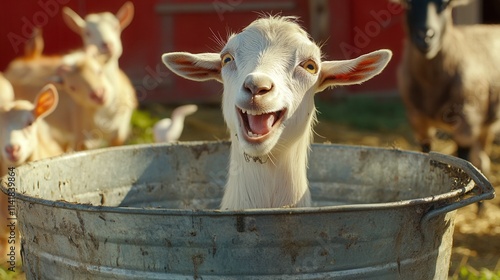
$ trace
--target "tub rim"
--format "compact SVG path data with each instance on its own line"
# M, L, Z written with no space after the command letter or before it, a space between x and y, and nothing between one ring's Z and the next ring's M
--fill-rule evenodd
M265 208L234 210L208 209L190 209L156 208L113 206L99 206L88 204L75 203L61 200L55 201L29 195L19 192L14 192L15 201L19 200L34 204L71 210L91 212L124 213L142 215L168 215L177 216L181 215L198 216L237 216L242 215L249 216L305 214L342 212L383 210L435 203L442 203L438 207L426 213L424 219L429 219L438 215L455 210L482 200L495 198L495 192L493 187L483 174L469 162L456 157L435 152L426 153L389 148L356 145L350 145L313 143L310 148L317 146L322 147L331 146L352 149L379 150L406 153L425 157L430 161L434 161L450 165L463 170L471 179L465 186L454 189L444 193L418 198L389 202L378 203L358 204L288 208ZM188 147L204 144L230 144L230 141L190 141L189 142L138 144L104 148L85 151L74 152L23 164L15 169L34 168L38 165L46 164L58 159L95 155L116 150L133 150L153 147L176 146L180 145ZM8 187L5 179L10 175L6 175L0 178L1 182L0 187L1 191L8 195ZM465 194L472 194L473 196L461 199ZM453 198L457 198L456 201L448 202Z

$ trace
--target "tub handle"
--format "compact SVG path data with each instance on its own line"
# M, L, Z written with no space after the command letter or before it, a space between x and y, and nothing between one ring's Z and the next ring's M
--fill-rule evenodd
M483 200L493 199L495 196L495 192L493 186L477 168L468 161L455 157L434 152L430 152L429 155L430 159L439 162L443 163L462 170L474 181L475 185L470 192L474 191L476 195L460 200L439 208L427 212L422 219L422 222L426 222L439 215L452 211Z

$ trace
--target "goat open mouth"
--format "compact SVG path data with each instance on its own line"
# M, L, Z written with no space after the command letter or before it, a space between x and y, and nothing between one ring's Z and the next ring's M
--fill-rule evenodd
M259 142L264 140L275 128L279 126L283 120L284 114L285 116L286 109L281 110L272 112L260 113L251 112L243 109L237 108L238 114L241 122L244 135L247 140L254 142Z

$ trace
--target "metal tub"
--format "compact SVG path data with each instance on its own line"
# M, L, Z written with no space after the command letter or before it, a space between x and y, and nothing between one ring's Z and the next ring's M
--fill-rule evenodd
M355 146L313 144L308 173L315 207L292 209L264 209L241 211L216 211L222 196L229 156L229 142L194 142L185 144L128 146L77 153L27 164L17 169L16 207L22 238L22 252L27 279L333 279L447 279L452 244L455 210L466 205L494 197L493 187L470 163L450 156ZM6 176L1 186L7 192Z

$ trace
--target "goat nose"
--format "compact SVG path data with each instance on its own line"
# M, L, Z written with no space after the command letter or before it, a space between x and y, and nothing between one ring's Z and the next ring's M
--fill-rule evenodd
M18 151L19 153L20 147L19 145L9 145L5 147L5 151L9 154L13 154L12 155L17 153Z
M90 98L94 101L100 104L104 103L104 99L105 91L103 88L100 88L96 89L90 93Z
M249 74L245 80L244 85L245 90L253 95L263 95L269 92L273 89L274 85L272 80L269 76L262 74Z
M435 36L435 31L431 28L428 29L420 30L418 32L419 37L425 41L427 43L429 43L431 39Z
M110 50L110 44L107 42L102 42L102 49L106 51L107 52L111 51Z
M99 88L95 90L95 94L100 97L102 97L104 94L104 88Z

